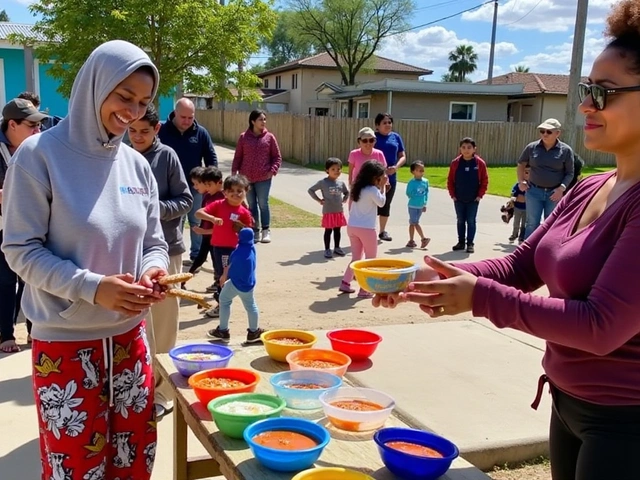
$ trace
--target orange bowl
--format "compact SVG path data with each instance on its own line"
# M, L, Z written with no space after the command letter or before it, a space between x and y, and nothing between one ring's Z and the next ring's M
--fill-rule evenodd
M314 349L312 348L293 351L286 356L286 360L289 364L291 370L308 370L310 369L322 371L342 377L346 372L351 362L351 358L343 353L334 350ZM338 365L334 367L327 367L302 365L299 363L308 361L330 362Z
M215 369L204 370L189 377L188 384L193 390L200 402L206 405L213 399L229 394L246 393L254 392L260 380L260 376L255 372L247 369L231 368L219 368ZM245 385L235 387L225 388L199 385L198 383L205 379L221 378L239 381Z

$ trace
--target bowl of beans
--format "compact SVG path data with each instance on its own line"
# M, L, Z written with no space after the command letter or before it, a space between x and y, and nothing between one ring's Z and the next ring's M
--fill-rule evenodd
M373 438L385 466L395 475L403 479L434 480L445 474L450 467L453 460L459 456L458 448L451 442L443 437L430 432L413 429L392 427L382 429L375 433Z
M317 349L306 349L291 352L287 355L286 360L292 371L299 370L317 370L321 371L342 377L346 372L352 361L350 357L342 353L333 350Z
M382 427L395 407L395 402L393 398L381 391L367 388L360 388L344 387L322 394L319 398L326 416L330 423L337 428L345 431L360 432L376 430Z
M286 371L273 375L270 380L276 394L285 401L288 408L300 410L309 410L323 408L319 400L319 396L325 392L339 388L342 384L342 379L338 376L328 373L316 370L297 370L293 371Z
M290 352L303 349L308 349L314 346L317 341L317 337L313 333L301 330L284 329L280 330L273 330L265 332L261 335L261 339L268 355L274 360L280 362L286 362L286 357Z
M393 258L378 258L376 259L368 259L356 261L351 264L357 282L362 289L375 294L387 294L396 293L404 291L415 278L418 267L413 261L404 260Z
M231 358L234 354L233 350L225 346L207 343L199 343L197 344L189 344L177 346L169 351L169 355L180 374L186 377L203 370L215 368L227 367Z
M199 372L189 377L188 384L193 390L200 402L206 405L212 400L221 396L231 394L254 392L260 380L260 376L255 372L251 370L235 368L218 368Z

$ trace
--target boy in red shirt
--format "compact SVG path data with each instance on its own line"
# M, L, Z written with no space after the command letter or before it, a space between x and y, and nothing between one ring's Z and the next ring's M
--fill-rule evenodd
M196 218L213 223L213 233L211 237L211 246L213 247L215 279L217 292L220 291L219 280L228 264L229 257L238 244L238 232L243 226L253 227L253 221L250 211L243 205L249 186L246 176L238 175L231 175L224 180L223 189L224 199L214 201L196 212ZM217 309L213 309L205 313L212 318L218 317Z

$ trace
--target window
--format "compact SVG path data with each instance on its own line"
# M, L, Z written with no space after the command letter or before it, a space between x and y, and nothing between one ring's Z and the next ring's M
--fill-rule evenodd
M292 74L291 79L291 89L297 89L298 87L298 74Z
M369 100L364 100L366 101L358 101L357 104L357 118L369 119Z
M282 79L280 75L277 75L275 79L275 87L276 89L280 89L282 88L281 81Z
M316 107L315 110L315 116L328 116L329 114L329 108L320 108Z
M340 118L348 118L349 116L349 102L347 101L341 101L339 106L340 110Z
M269 79L267 78L266 77L263 81L264 88L268 89L269 87Z
M450 102L449 121L476 121L476 102Z

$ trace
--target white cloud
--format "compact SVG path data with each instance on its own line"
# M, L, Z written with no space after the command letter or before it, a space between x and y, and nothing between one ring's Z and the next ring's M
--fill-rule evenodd
M459 44L472 45L479 58L477 63L480 68L470 78L475 81L486 78L490 47L490 42L478 42L458 37L455 32L440 26L434 26L413 32L409 32L401 36L395 36L388 39L378 53L382 56L421 67L425 67L435 71L425 79L439 81L442 75L447 72L450 63L448 59L449 52ZM516 54L518 50L514 43L507 42L498 42L495 51L496 60ZM494 74L499 74L500 68L497 64L494 68Z
M513 30L536 30L544 32L556 32L573 31L575 23L577 4L576 0L508 0L500 5L498 11L498 22L499 28L507 28ZM589 3L588 24L599 24L603 23L611 7L618 0L591 0ZM493 4L487 4L476 10L464 13L461 18L468 21L474 21L493 22Z

